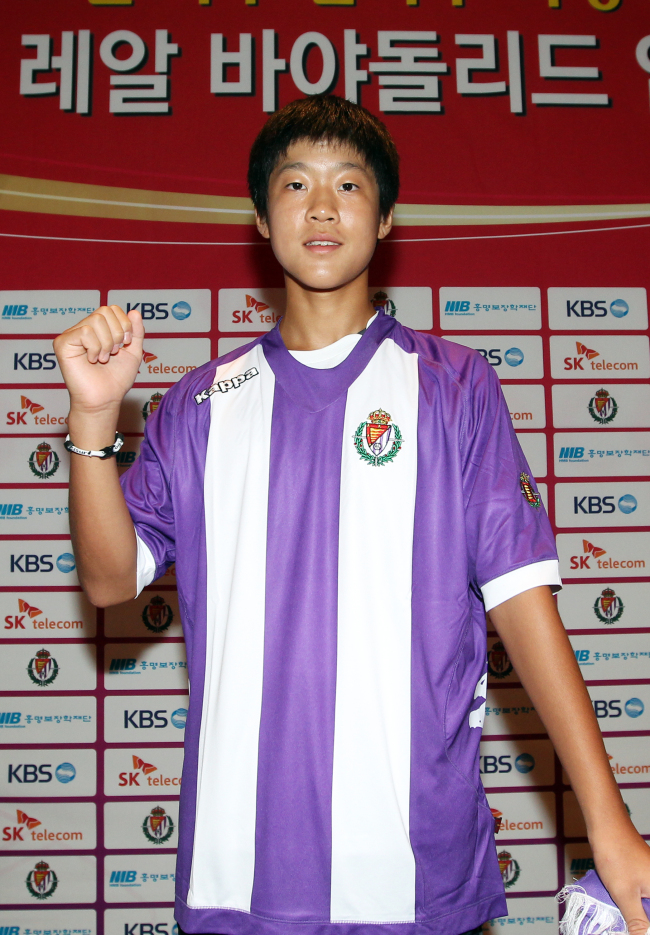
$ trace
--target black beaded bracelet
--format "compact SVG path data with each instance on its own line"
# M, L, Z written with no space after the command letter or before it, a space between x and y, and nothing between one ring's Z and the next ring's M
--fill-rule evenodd
M124 443L124 437L120 432L116 432L115 442L112 446L108 446L100 450L84 450L77 447L70 441L70 435L67 436L64 442L64 446L69 452L90 457L96 457L104 460L108 459L117 453L122 447Z

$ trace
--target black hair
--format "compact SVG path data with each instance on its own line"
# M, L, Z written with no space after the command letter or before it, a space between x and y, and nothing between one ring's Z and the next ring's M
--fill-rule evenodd
M379 205L381 217L385 218L397 200L399 189L399 157L393 140L384 124L364 107L334 95L316 95L291 102L269 118L256 138L250 151L248 175L248 185L253 204L261 218L266 218L268 205L268 187L271 174L291 145L299 140L344 144L356 151L373 172L379 188Z

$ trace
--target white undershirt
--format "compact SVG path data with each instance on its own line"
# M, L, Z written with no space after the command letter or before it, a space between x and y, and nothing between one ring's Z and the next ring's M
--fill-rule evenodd
M550 585L554 592L560 590L562 586L559 570L559 564L555 559L531 564L507 573L483 585L481 589L485 605L486 612L501 603L531 588L542 585ZM332 344L320 349L308 351L288 351L298 362L314 369L331 369L342 363L351 352L362 337L362 333L346 335ZM136 532L137 546L137 586L138 596L143 588L154 580L155 572L155 563L152 553ZM367 323L366 328L376 319L377 313Z
M314 369L330 369L342 363L351 352L361 338L363 333L348 334L332 344L320 349L308 351L298 351L290 350L289 352L298 362ZM374 321L378 313L375 313L367 323L366 328Z

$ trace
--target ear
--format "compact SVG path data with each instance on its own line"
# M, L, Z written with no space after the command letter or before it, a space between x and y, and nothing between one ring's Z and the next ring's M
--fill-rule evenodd
M390 232L392 228L394 208L391 208L385 217L380 220L378 231L378 240L383 240Z
M261 235L266 239L270 239L270 232L268 223L267 219L262 217L256 209L255 214L255 222L258 230Z

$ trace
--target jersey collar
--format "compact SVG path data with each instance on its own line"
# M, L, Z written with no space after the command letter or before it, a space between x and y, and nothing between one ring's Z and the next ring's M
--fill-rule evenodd
M287 350L279 330L279 323L262 339L261 344L266 359L274 374L277 381L297 406L311 412L321 411L337 400L362 373L380 345L398 325L397 321L380 309L378 316L365 331L356 346L342 362L333 368L320 370L300 363Z

